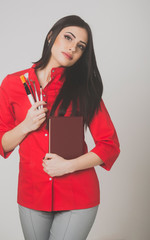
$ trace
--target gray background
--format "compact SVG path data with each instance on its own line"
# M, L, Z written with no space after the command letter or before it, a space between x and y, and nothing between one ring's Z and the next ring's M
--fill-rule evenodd
M103 98L117 131L121 146L121 154L110 172L106 171L98 166L96 170L99 178L101 191L101 204L93 227L89 235L88 240L150 240L150 214L149 169L150 165L149 160L149 135L150 131L149 127L150 117L149 105L150 73L150 30L150 1L146 0L97 0L90 1L84 0L42 1L28 0L24 1L18 0L11 1L5 0L1 0L0 5L0 63L1 69L0 74L0 83L8 73L12 73L30 67L32 61L36 61L41 55L44 42L47 33L53 24L60 18L66 15L75 14L81 16L84 20L88 22L92 29L95 49L98 66L104 83L104 91ZM19 220L16 200L18 175L18 149L16 149L10 157L6 161L0 156L0 239L9 240L7 239L23 240L23 237ZM91 135L87 131L86 135L89 151L94 145Z

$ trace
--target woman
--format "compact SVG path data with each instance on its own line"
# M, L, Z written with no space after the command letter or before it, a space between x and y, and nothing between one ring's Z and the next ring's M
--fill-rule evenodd
M86 239L95 219L100 201L99 192L99 182L94 167L99 165L109 171L120 153L118 138L113 124L102 99L103 86L99 71L97 67L94 51L91 31L89 25L79 17L75 15L71 15L63 18L56 22L47 35L44 45L43 53L41 59L35 63L31 68L12 74L6 76L1 85L0 92L0 153L6 159L17 145L19 145L20 163L19 170L18 193L18 204L21 223L25 239L29 240L33 239L44 240L60 239L69 240L81 240ZM90 130L96 145L89 153L85 141L84 143L84 154L77 158L68 160L54 153L48 153L48 137L47 120L51 115L58 116L83 116L84 123ZM43 101L39 101L31 105L20 78L24 73L28 73L29 77L35 84L38 93L40 96L40 86L42 86L42 91Z

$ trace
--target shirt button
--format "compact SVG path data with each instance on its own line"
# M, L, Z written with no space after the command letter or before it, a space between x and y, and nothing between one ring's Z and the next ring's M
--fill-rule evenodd
M46 97L45 93L44 95L43 93L43 97Z
M52 179L53 178L49 178L50 182Z
M52 70L53 73L55 70Z
M48 136L47 132L45 135L46 136Z

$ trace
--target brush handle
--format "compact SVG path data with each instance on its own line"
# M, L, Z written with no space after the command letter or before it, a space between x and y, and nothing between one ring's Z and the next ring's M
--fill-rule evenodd
M33 83L35 92L35 96L37 103L39 100L39 99L36 88L34 80ZM40 106L37 108L40 109Z
M32 87L29 79L27 79L31 92L35 102L36 102L36 100Z
M42 88L42 86L40 86L40 101L43 101ZM41 105L41 108L43 108L43 105Z
M27 95L29 100L32 106L35 102L32 95L30 94L28 95Z

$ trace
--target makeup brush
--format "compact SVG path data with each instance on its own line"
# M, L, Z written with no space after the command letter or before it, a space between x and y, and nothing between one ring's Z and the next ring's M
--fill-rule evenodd
M43 101L42 88L42 86L40 86L40 101ZM43 108L43 105L41 105L41 108Z
M26 80L23 74L22 76L21 74L20 78L24 86L26 92L29 100L32 106L34 104L35 102L29 88L26 82Z
M29 85L30 90L33 96L35 103L36 101L36 99L33 91L31 86L29 78L29 75L30 74L26 73L24 75Z
M34 86L35 94L36 101L38 102L39 100L38 94L36 89L35 82L36 81L32 80ZM40 109L40 106L37 108Z

